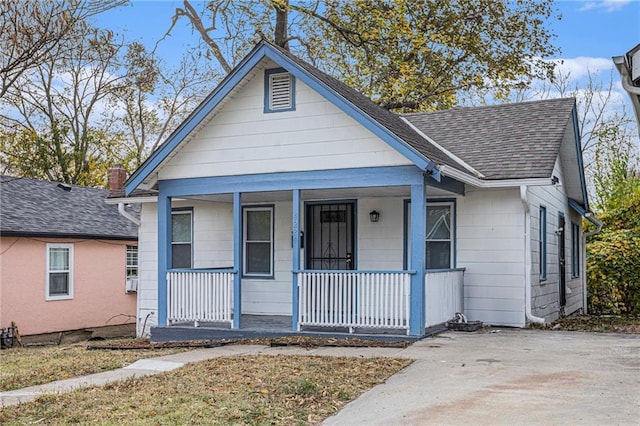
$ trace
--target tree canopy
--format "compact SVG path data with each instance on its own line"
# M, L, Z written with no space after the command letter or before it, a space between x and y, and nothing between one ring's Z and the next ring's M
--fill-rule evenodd
M550 19L558 18L551 1L523 0L516 1L472 0L457 2L414 0L299 1L275 0L250 0L239 2L228 0L212 0L200 11L188 0L183 0L183 6L175 9L173 25L180 19L188 19L195 31L201 36L204 46L224 72L228 72L256 41L258 37L266 38L288 49L367 95L387 109L410 111L447 108L456 104L458 92L474 88L493 87L498 96L507 95L512 88L529 84L532 79L548 77L554 64L543 60L559 52L552 42L554 35L548 26Z

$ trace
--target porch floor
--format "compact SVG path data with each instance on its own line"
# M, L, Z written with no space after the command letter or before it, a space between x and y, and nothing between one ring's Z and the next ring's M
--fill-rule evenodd
M416 341L430 335L436 334L445 330L445 325L428 328L423 336L407 336L405 330L395 329L355 329L353 333L349 333L349 329L342 327L304 327L302 331L292 331L292 317L276 315L252 315L242 314L241 329L231 329L228 324L200 322L196 328L193 322L181 323L175 323L171 325L151 328L151 342L206 340L224 340L270 338L290 336L301 336L342 339L354 338L383 341Z

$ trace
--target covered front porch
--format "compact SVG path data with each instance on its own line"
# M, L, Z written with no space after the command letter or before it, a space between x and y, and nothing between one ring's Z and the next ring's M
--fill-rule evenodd
M158 181L158 320L151 337L156 341L188 329L200 338L214 338L221 333L230 338L239 332L245 336L269 333L328 333L422 336L431 328L442 324L463 309L464 270L455 266L451 209L446 212L449 234L436 241L432 247L445 247L451 254L438 269L427 269L428 232L427 199L446 200L464 192L462 186L451 179L440 183L413 166L368 169L353 169ZM190 218L175 218L187 212Z

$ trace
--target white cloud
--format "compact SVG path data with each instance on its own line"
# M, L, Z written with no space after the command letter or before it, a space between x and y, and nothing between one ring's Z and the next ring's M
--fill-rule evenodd
M588 1L583 4L579 11L599 10L603 10L606 12L614 12L619 10L631 2L631 0L603 0L601 1Z
M599 74L605 71L610 72L613 67L613 61L609 58L585 57L575 57L577 58L555 59L551 61L557 64L556 65L555 75L569 76L573 80L578 80L590 74L595 75Z

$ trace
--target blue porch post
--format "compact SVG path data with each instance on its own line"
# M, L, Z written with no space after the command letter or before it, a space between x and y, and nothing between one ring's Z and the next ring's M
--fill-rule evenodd
M167 281L166 279L167 271L171 266L171 198L159 193L157 207L158 237L158 262L157 293L158 311L157 322L158 326L167 326Z
M292 280L292 329L296 332L298 329L299 296L298 287L298 272L300 268L300 190L299 189L293 189L292 214Z
M411 276L410 291L410 315L409 334L416 336L424 334L425 330L425 281L426 247L425 243L426 237L426 197L424 179L420 183L411 185L411 259L410 268L416 272Z
M242 210L241 193L237 192L234 192L233 197L233 207L234 229L233 227L234 243L233 251L234 255L234 269L236 272L234 278L234 305L233 328L238 330L241 326L241 280L243 268L242 267L242 242L243 238L242 227Z

